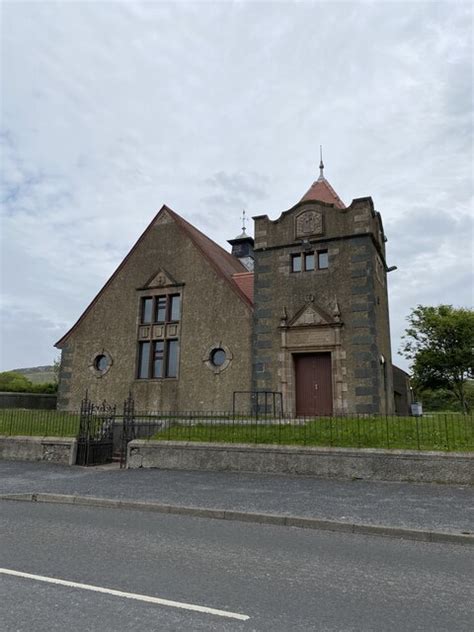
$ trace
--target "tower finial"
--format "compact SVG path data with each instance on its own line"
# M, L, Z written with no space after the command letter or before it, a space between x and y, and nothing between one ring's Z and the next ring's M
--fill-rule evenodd
M320 145L320 165L319 163L320 174L319 178L320 180L324 179L324 166L322 154L322 145Z
M246 213L244 209L242 212L242 230L244 234L246 231L246 227L245 225L247 220L246 217Z

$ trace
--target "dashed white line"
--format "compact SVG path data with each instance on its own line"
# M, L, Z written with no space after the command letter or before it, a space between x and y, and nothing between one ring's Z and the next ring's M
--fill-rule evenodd
M243 614L192 604L165 599L146 595L127 592L81 583L50 577L22 572L4 568L0 568L0 574L23 578L63 586L96 592L139 601L203 613L245 621L249 619L249 616Z

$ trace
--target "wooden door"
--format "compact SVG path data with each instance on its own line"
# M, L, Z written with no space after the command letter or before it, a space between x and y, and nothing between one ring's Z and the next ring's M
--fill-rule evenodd
M314 354L294 354L295 370L296 413L298 416L315 415L328 415L332 414L332 384L331 353L318 353Z

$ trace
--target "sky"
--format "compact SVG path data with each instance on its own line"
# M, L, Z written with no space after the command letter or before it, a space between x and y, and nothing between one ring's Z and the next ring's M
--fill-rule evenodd
M0 370L49 364L60 354L53 346L82 313L164 202L223 246L240 232L242 208L249 216L267 213L273 220L298 201L318 175L319 145L323 145L326 177L347 205L356 197L371 196L385 223L388 265L399 267L388 276L394 362L407 369L407 361L397 354L408 314L416 304L473 306L473 10L469 2L148 2L64 2L0 2L0 73L1 335Z

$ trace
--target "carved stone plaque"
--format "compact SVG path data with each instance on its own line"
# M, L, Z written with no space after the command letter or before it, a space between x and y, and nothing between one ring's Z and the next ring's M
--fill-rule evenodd
M322 213L311 210L303 212L296 217L295 224L295 230L296 238L302 238L323 233L323 220Z
M156 325L153 328L153 338L163 338L164 336L164 326Z

